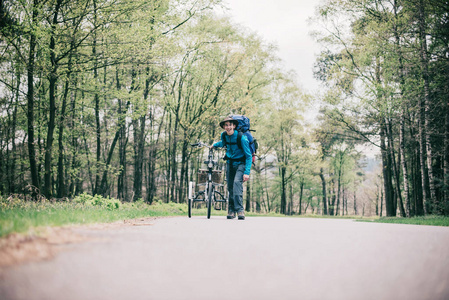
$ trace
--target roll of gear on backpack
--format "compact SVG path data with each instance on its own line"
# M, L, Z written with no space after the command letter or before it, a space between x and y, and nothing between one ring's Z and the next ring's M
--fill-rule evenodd
M252 161L254 164L258 145L257 140L252 137L251 131L256 131L250 129L250 119L243 115L231 115L230 117L238 122L236 129L238 133L237 140L237 144L239 148L243 150L241 142L243 134L245 135L249 142L249 146L252 156ZM221 137L222 142L224 146L227 146L228 142L227 144L225 137L226 132L222 132ZM229 159L226 155L223 159L227 160ZM244 156L242 160L246 158L244 158Z

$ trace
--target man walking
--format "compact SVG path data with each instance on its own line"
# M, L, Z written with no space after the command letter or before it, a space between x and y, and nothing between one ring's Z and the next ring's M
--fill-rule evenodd
M226 153L225 160L227 160L227 181L229 196L229 206L227 219L234 219L237 213L239 221L245 219L243 204L243 183L249 180L252 161L252 156L247 137L236 130L239 121L233 119L229 116L220 122L220 126L225 130L222 134L222 140L212 145L216 148L226 147Z

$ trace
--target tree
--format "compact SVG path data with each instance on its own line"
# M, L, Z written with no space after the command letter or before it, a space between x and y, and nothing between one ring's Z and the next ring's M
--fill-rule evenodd
M287 76L280 76L274 86L275 92L271 101L266 108L266 120L269 120L262 129L265 132L266 142L274 151L278 164L280 180L280 196L281 200L280 207L280 213L284 214L288 214L287 203L287 186L292 177L292 157L298 146L297 142L301 127L299 122L300 114L299 103L304 100L304 96L301 91L297 86L294 81L291 74L287 74Z
M265 158L277 153L282 166L279 175L283 174L282 189L271 190L268 173L279 165L260 160L247 190L248 209L255 206L257 210L279 210L278 200L282 193L282 209L284 213L294 213L296 197L313 197L309 192L308 170L300 167L302 143L299 137L303 134L297 106L304 98L292 75L277 68L276 48L266 44L256 34L245 32L226 18L218 18L212 9L221 1L209 0L193 1L103 0L69 2L64 0L34 1L2 1L0 7L1 20L0 45L3 54L1 58L0 105L9 114L1 115L0 148L1 192L41 193L48 198L72 197L87 190L94 194L117 197L124 201L143 199L150 203L157 200L184 202L187 183L199 166L190 162L198 153L192 153L189 144L194 140L214 141L219 137L218 121L224 116L233 113L249 115L256 130L271 111L269 100L275 99L276 118L283 113L288 113L287 121L274 124L273 131L282 135L282 148L268 138L261 153ZM259 192L255 186L264 186L262 202L253 196Z
M362 139L370 143L381 143L387 215L396 215L396 207L402 215L423 214L422 201L426 202L425 208L430 213L437 206L436 195L442 192L434 183L441 180L436 178L437 161L443 161L436 148L441 148L433 138L442 129L436 127L436 120L441 118L434 113L436 107L441 107L441 111L446 111L439 101L430 101L431 95L435 95L435 99L439 99L439 90L435 80L439 75L437 68L431 69L430 64L438 65L438 59L431 63L429 59L430 49L437 53L436 31L429 33L428 28L439 28L440 24L445 23L441 8L434 9L431 1L384 1L380 0L360 1L347 0L338 2L330 1L321 6L319 21L325 30L315 36L328 48L317 62L317 77L325 81L327 85L337 89L329 104L339 109L346 118L353 118L354 112L359 111L359 122L362 126L350 128L346 122L341 123L352 130ZM417 135L420 148L415 148ZM368 138L374 134L378 138ZM421 186L416 185L418 179Z

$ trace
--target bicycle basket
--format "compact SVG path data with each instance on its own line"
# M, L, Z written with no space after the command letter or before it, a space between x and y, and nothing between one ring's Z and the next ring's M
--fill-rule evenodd
M216 183L220 184L222 181L222 171L220 170L213 170L212 179L213 182Z
M198 169L198 181L197 179L198 184L205 183L206 183L208 174L208 170L204 169L200 169L199 171ZM222 171L220 170L213 170L212 177L212 182L220 184L222 181Z
M205 183L207 180L207 170L200 169L199 171L198 169L198 177L197 182L198 184Z

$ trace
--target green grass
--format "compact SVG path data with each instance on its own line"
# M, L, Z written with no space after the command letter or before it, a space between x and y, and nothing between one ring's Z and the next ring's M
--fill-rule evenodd
M187 204L183 204L155 202L152 206L140 201L132 203L122 203L115 199L104 198L100 196L91 196L87 194L83 194L70 201L60 202L43 201L37 202L26 201L15 198L5 198L0 195L0 238L12 233L25 233L33 228L51 226L75 225L95 223L108 223L120 220L148 217L175 216L187 216ZM442 226L449 226L449 217L437 216L416 217L412 218L388 217L372 217L348 216L342 217L315 215L295 215L296 218L345 218L374 222ZM206 216L207 212L204 203L201 208L194 208L192 212L194 216ZM261 214L253 213L244 213L248 216L254 217L259 216L282 217L289 217L278 213ZM226 216L226 210L212 210L212 216Z
M376 219L370 221L384 223L407 224L418 225L443 226L449 226L449 217L447 216L424 216L422 217L403 218L401 217L383 217Z
M121 203L115 199L109 199L98 196L91 196L84 194L82 200L78 197L72 201L60 202L53 202L47 201L35 202L25 201L18 199L8 199L0 197L0 238L11 233L25 233L34 228L39 227L54 226L73 225L97 223L107 223L121 220L148 217L166 216L187 215L187 205L183 204L155 202L152 206L142 202L126 203Z

